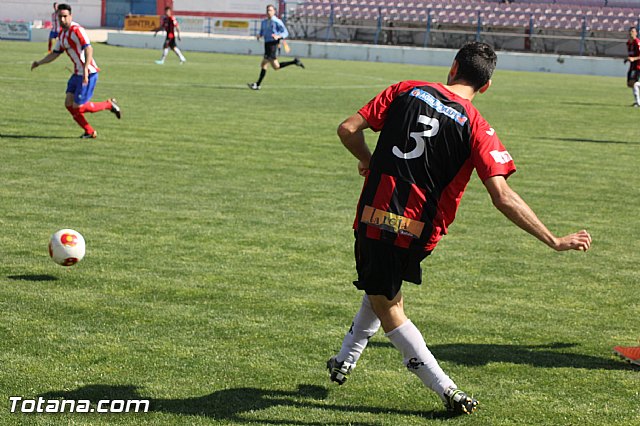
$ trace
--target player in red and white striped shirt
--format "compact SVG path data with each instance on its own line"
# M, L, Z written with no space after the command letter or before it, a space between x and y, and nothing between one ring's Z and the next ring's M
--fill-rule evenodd
M84 113L93 113L104 110L110 110L119 120L122 114L114 98L101 102L90 102L97 82L99 69L93 57L93 48L84 28L73 22L71 8L68 4L58 4L58 19L61 30L58 40L53 51L39 61L34 61L31 66L31 70L41 65L49 63L57 59L65 50L74 65L74 72L68 81L66 93L65 105L75 121L85 130L81 138L97 138L97 133L86 120Z
M53 40L57 38L59 34L59 24L57 16L57 8L58 4L54 1L53 6L54 11L51 16L51 20L52 26L49 34L48 45L48 52L51 53L52 51Z

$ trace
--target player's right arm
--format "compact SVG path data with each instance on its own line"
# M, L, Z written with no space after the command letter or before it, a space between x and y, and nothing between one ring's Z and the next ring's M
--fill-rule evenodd
M591 244L591 235L585 230L570 234L563 237L557 237L547 228L527 204L508 184L504 176L493 176L485 180L484 184L491 197L493 203L496 208L515 224L547 245L557 251L574 250L585 251L589 249Z
M160 19L159 26L150 31L154 31L154 37L157 36L157 33L162 30L164 29L164 21L165 19L163 15Z
M53 61L59 57L62 52L54 51L50 52L52 53L47 54L44 58L39 61L36 61L32 62L31 66L31 70L35 69L36 68L41 65L49 63Z
M264 35L265 37L266 32L267 20L262 20L261 23L260 30L257 35L257 40L260 40Z
M363 130L370 127L368 123L360 113L356 113L348 118L339 125L337 132L342 143L352 155L359 160L358 169L360 175L365 176L368 170L370 161L372 154L367 144L366 144Z

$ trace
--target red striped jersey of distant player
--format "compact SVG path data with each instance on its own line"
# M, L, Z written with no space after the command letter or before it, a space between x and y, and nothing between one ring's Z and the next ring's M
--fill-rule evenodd
M162 17L161 25L164 29L166 33L166 37L170 39L176 38L175 37L175 29L179 26L177 21L175 17L173 16L166 16L166 15Z
M636 38L627 40L627 48L628 52L627 56L632 57L640 57L640 38ZM630 62L630 70L640 70L640 60Z
M90 45L90 40L84 28L75 22L72 22L68 29L62 29L55 47L54 51L59 52L66 51L66 52L74 65L74 74L83 75L83 71L85 60L85 54L84 50L86 46ZM89 65L89 73L92 74L100 71L94 59L92 61Z
M381 131L369 168L358 205L354 228L363 237L385 241L399 247L428 251L433 250L454 219L462 196L472 173L475 168L481 180L500 175L507 177L516 171L513 161L496 134L470 101L451 92L443 84L418 81L403 81L387 88L358 111L374 131ZM419 236L413 235L416 229L421 231ZM425 151L421 154L418 145Z
M59 26L58 13L57 11L51 14L51 21L52 25L51 30L53 32L59 32L60 24Z

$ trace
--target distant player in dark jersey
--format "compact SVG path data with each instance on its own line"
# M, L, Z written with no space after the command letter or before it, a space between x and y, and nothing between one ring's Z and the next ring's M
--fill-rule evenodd
M180 31L178 23L176 19L173 15L171 7L165 7L165 14L161 19L160 26L154 29L155 32L154 37L157 35L158 31L165 30L166 36L163 46L163 53L161 59L155 62L160 65L163 65L170 48L180 58L180 64L186 63L186 59L183 55L181 51L177 46L176 39L181 40L180 35Z
M473 413L478 402L459 389L452 379L442 370L429 350L421 333L403 312L402 280L420 284L422 277L420 262L432 252L454 219L461 198L474 169L486 187L496 208L517 225L555 250L588 250L592 237L584 230L562 237L552 234L522 199L511 189L506 180L515 170L513 160L492 128L471 103L476 94L483 93L489 88L497 57L492 48L484 43L472 42L464 45L457 54L448 75L447 84L418 81L405 81L390 86L339 126L338 134L345 147L359 160L358 169L365 181L358 205L354 226L357 279L355 286L365 292L360 309L343 341L341 351L327 362L331 380L342 384L356 365L369 339L381 326L392 343L402 354L407 368L419 377L426 386L438 394L448 409L458 413ZM381 132L373 155L365 142L363 130L368 128Z
M629 62L629 70L627 74L627 86L633 89L634 100L633 107L640 107L640 39L638 39L638 33L636 27L629 27L629 38L627 42L627 57L624 62Z
M74 71L68 82L66 91L65 106L76 123L85 130L81 138L97 138L97 133L85 118L85 113L94 113L105 110L110 110L119 120L121 116L121 110L115 99L111 98L102 102L90 102L98 80L99 69L93 57L93 48L85 29L73 20L71 6L67 4L58 4L58 19L61 31L53 51L40 60L32 63L31 70L55 60L65 51L74 65Z
M59 26L57 14L57 10L58 4L53 2L53 9L54 11L51 16L51 20L52 26L49 34L48 45L48 52L51 53L53 47L55 39L59 36Z
M282 21L276 15L275 6L269 4L266 8L267 19L262 20L259 34L257 35L257 39L264 38L264 49L265 53L260 65L261 69L259 77L257 81L253 83L248 83L249 88L253 90L259 90L267 71L269 64L276 71L291 65L296 65L304 69L304 64L298 58L294 58L294 60L280 63L277 58L277 53L280 41L286 39L289 34L287 29Z

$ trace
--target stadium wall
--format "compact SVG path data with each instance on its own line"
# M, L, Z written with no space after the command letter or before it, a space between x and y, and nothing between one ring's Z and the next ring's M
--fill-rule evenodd
M54 0L0 0L0 16L1 20L30 22L39 21L43 23L51 21L52 7ZM66 3L71 6L74 20L89 28L99 27L101 23L103 0L58 0L59 3Z
M297 56L303 58L313 58L400 63L437 66L450 66L456 50L448 49L422 48L399 46L389 46L299 41L288 41L292 51L286 56ZM498 52L498 69L507 70L607 76L625 77L627 70L621 59L522 53L506 52ZM252 37L214 36L201 36L190 34L183 34L180 46L184 51L195 51L236 54L263 55L263 44ZM163 38L155 38L149 33L119 32L109 32L106 44L137 48L161 49Z

